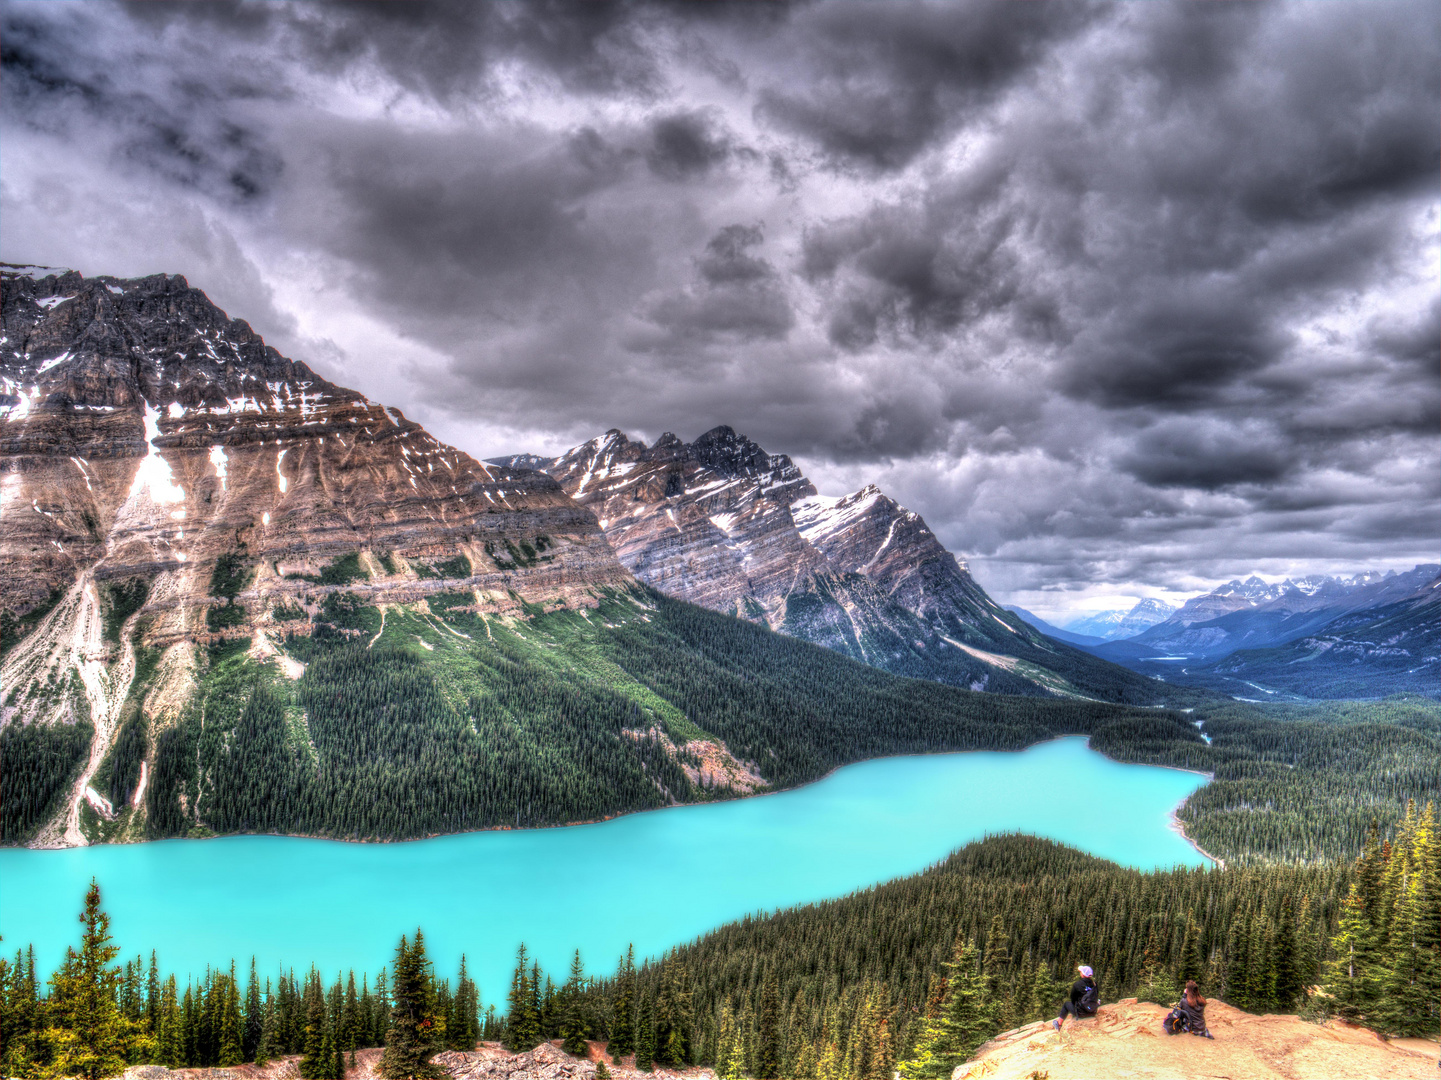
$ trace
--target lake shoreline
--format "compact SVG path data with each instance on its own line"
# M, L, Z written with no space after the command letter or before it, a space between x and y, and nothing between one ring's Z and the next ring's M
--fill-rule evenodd
M985 749L925 751L860 759L835 766L823 775L789 787L771 788L729 798L715 798L692 802L673 802L665 806L622 812L598 818L544 825L524 826L499 825L396 839L361 839L302 833L258 832L213 833L206 836L178 836L149 839L110 840L94 844L0 844L0 851L9 848L35 850L75 850L88 847L123 847L175 841L200 842L238 837L276 837L372 846L417 843L448 837L485 833L534 832L600 825L624 818L685 808L752 800L799 791L829 779L842 770L870 762L981 753L1023 754L1036 748L1071 739L1082 739L1091 750L1091 736L1083 734L1062 734L1028 744L1016 750L993 750ZM1214 772L1146 762L1128 762L1096 750L1105 759L1123 765L1141 765L1204 776L1209 783L1214 781ZM1191 841L1177 825L1173 826L1204 857L1225 865Z
M689 807L690 814L629 814L592 827L477 831L419 843L357 844L265 835L224 837L231 843L110 844L58 853L0 850L1 931L6 939L44 946L38 962L58 964L75 928L72 905L98 879L118 941L162 946L163 960L172 970L200 972L205 964L254 953L263 968L301 957L328 972L372 969L390 955L399 936L420 926L438 958L467 954L472 977L494 993L508 985L518 941L558 971L579 947L587 957L615 957L634 944L638 955L652 956L748 915L822 902L920 873L985 837L1026 834L1141 872L1212 865L1168 825L1167 813L1205 778L1149 765L1122 765L1089 748L1085 737L1063 737L1032 746L1027 752L977 751L896 756L860 762L778 799L735 799ZM1078 812L1077 793L1097 793L1096 813Z
M1184 805L1187 800L1183 799L1169 812L1168 817L1171 829L1180 836L1195 850L1204 857L1214 863L1216 867L1224 871L1227 867L1225 860L1210 853L1203 848L1186 832L1184 824L1180 819L1177 812Z

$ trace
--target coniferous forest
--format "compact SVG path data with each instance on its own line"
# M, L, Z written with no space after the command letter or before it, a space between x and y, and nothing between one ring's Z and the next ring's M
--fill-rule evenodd
M1112 758L1204 770L1215 777L1178 811L1190 835L1228 867L1139 873L1033 837L998 837L968 846L927 872L837 900L728 925L661 958L622 957L614 973L588 975L577 953L568 973L547 973L522 950L501 1013L460 969L454 985L428 965L421 932L399 944L391 969L369 974L253 970L228 960L181 986L154 953L118 964L96 888L85 899L82 945L47 977L25 949L0 962L0 1030L7 1076L110 1076L129 1063L216 1066L297 1054L306 1080L345 1076L354 1050L383 1045L386 1076L437 1076L433 1054L494 1038L519 1051L553 1038L575 1053L594 1038L644 1067L707 1063L722 1075L853 1080L944 1076L990 1034L1054 1013L1077 962L1096 967L1104 999L1134 994L1168 1004L1186 977L1239 1008L1339 1015L1400 1035L1441 1031L1441 844L1429 805L1441 794L1441 708L1421 699L1265 707L1179 690L1175 709L1134 709L1098 702L977 694L887 674L793 639L652 594L611 598L594 614L532 612L528 621L489 620L433 602L430 613L379 612L334 594L310 633L285 642L305 674L291 682L236 640L204 650L193 711L158 731L146 727L139 691L94 782L122 803L148 745L155 750L143 828L150 837L265 831L382 839L497 825L541 825L735 794L691 780L687 743L713 739L774 788L801 783L844 763L883 754L956 749L1016 749L1059 734L1083 734ZM0 733L5 839L22 839L45 821L87 754L88 728L9 727ZM154 657L138 650L137 668L153 671Z
M120 822L104 822L82 806L82 825L92 840L271 832L362 839L395 839L500 826L537 826L591 820L665 805L734 796L738 790L697 779L690 742L716 742L772 789L800 784L850 762L888 754L977 749L1014 750L1062 734L1087 735L1094 748L1116 759L1194 769L1215 775L1179 812L1189 835L1209 853L1232 862L1332 860L1357 855L1371 820L1395 820L1409 801L1441 799L1441 705L1404 697L1366 705L1258 706L1178 687L1172 709L1145 709L1081 700L977 693L889 674L795 639L647 591L608 597L596 612L532 612L526 620L489 619L463 610L470 594L433 598L428 612L374 609L347 592L330 594L307 635L292 634L284 646L305 670L295 682L252 655L248 638L197 650L199 689L181 717L159 726L144 719L146 686L136 683L123 725L95 780L122 812ZM0 732L0 841L24 842L50 817L87 757L89 728L9 726ZM125 808L147 752L152 762L143 815ZM155 656L139 645L136 671L154 672Z
M96 884L84 898L81 942L46 979L26 949L0 962L0 1033L6 1077L114 1076L130 1063L226 1066L296 1054L305 1080L345 1077L357 1048L385 1046L380 1069L386 1077L440 1076L433 1055L494 1039L519 1052L553 1039L581 1054L588 1039L606 1039L615 1058L633 1055L638 1068L711 1064L721 1077L881 1080L891 1077L943 1077L997 1031L1053 1015L1078 962L1095 967L1103 1001L1131 995L1169 1005L1186 979L1196 978L1208 994L1244 1009L1345 1017L1393 1035L1433 1035L1441 1030L1441 835L1432 809L1411 807L1383 841L1381 828L1371 829L1354 863L1137 872L1034 837L997 837L969 845L932 869L840 899L734 923L639 966L632 952L607 977L588 977L578 952L559 982L520 948L503 1015L483 1005L462 957L454 986L428 963L422 931L400 941L390 973L354 975L238 972L234 960L180 986L151 953L120 964Z

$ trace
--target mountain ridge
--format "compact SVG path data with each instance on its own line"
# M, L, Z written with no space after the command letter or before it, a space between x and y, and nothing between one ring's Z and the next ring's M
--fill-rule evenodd
M921 518L870 484L840 497L822 496L787 455L770 453L724 424L687 443L668 431L650 445L613 429L549 460L529 455L490 459L498 464L525 463L548 472L573 497L593 510L622 563L640 580L670 595L766 625L895 673L981 690L1065 695L1154 704L1165 699L1166 690L1111 667L1094 665L1084 652L1048 637L991 599Z

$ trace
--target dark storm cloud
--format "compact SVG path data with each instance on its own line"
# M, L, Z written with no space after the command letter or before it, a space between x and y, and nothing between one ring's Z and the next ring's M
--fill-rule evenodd
M95 239L147 269L146 251L194 252L220 302L256 309L262 331L347 365L338 374L480 453L560 448L610 427L694 435L722 421L806 462L829 485L882 481L959 549L989 556L989 581L1005 591L1078 581L1154 583L1250 571L1235 560L1397 558L1434 547L1441 525L1441 297L1437 296L1441 10L1431 3L1293 5L834 3L800 5L456 2L3 5L5 257L27 261Z
M828 288L834 302L827 332L833 344L853 352L873 345L882 337L914 342L934 341L966 323L1006 308L1018 293L1016 257L1008 245L1014 220L1006 213L984 212L958 215L950 198L920 204L877 207L862 218L814 227L804 237L802 268L809 282Z
M263 2L156 4L142 0L125 5L133 18L155 27L181 23L251 43L272 43L308 66L338 73L373 67L403 88L444 103L464 106L472 94L493 92L498 67L517 59L557 80L569 90L591 93L653 93L660 79L655 57L642 40L648 17L633 4L596 0L581 4L552 0L524 3L474 3L469 0L354 0L309 4L275 4Z
M673 350L700 343L729 342L784 338L794 324L794 314L779 275L769 261L753 253L765 241L761 227L732 224L721 229L707 243L704 251L695 261L696 280L685 290L666 293L650 308L649 319L664 331L663 336L637 338L631 345L638 350Z
M731 143L724 133L716 130L712 119L702 112L692 112L659 117L651 125L651 144L646 155L647 164L657 175L670 180L683 181L702 176L726 161L732 154Z
M234 201L254 200L270 191L284 164L264 132L239 119L226 106L231 102L275 98L276 88L244 72L209 72L210 79L194 77L183 71L173 72L161 82L145 87L129 83L85 39L100 30L85 13L68 24L52 25L24 6L7 6L0 61L7 112L29 126L64 136L84 137L83 122L102 124L111 131L110 151L117 159L154 172L167 181Z
M1136 438L1127 452L1116 463L1143 482L1161 487L1195 488L1209 491L1246 484L1264 484L1282 479L1298 464L1298 449L1272 433L1239 430L1228 425L1207 427L1193 422L1170 420L1150 428Z
M852 3L814 5L798 16L789 79L766 86L758 96L758 107L767 118L813 142L836 164L888 171L905 166L936 140L964 125L978 109L1015 81L1029 75L1046 51L1103 13L1100 5L1062 4L1013 5L988 1L968 4Z

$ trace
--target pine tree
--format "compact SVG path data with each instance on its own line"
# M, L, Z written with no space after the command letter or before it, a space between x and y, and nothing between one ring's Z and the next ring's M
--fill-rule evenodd
M517 962L508 996L508 1013L506 1029L506 1047L513 1053L521 1053L535 1048L542 1040L539 1011L536 999L536 989L526 963L527 957L526 947L523 942L517 950Z
M304 1030L304 1057L299 1066L300 1073L304 1080L326 1080L333 1065L333 1046L330 1038L328 1018L318 972L312 967L308 976L304 998L305 1017Z
M479 994L475 983L469 978L466 965L466 956L462 954L456 992L452 1007L452 1016L447 1025L447 1044L453 1049L469 1051L474 1049L480 1037L479 1006Z
M1250 918L1248 914L1239 912L1232 918L1226 951L1225 988L1224 998L1230 1004L1243 1010L1253 1008L1250 993L1252 958L1250 952Z
M1274 1000L1276 1007L1283 1011L1289 1011L1294 1008L1304 992L1305 986L1304 974L1301 970L1296 940L1295 915L1291 899L1288 895L1283 900L1280 917L1276 926L1272 949L1272 965L1274 972Z
M162 993L162 983L160 977L156 952L151 950L147 979L145 1024L147 1032L152 1036L156 1036L158 1032L159 1015Z
M239 993L233 979L221 976L216 979L217 1012L218 1016L217 1035L216 1066L228 1068L240 1064L243 1059L243 1023L239 1008Z
M353 969L348 974L341 1025L337 1041L338 1047L347 1052L353 1052L360 1043L363 1033L363 1024L359 996L356 991Z
M52 989L47 1009L52 1023L45 1034L54 1049L55 1061L52 1070L58 1075L94 1080L117 1075L126 1067L128 1056L137 1039L136 1025L122 1014L116 1001L122 973L109 966L119 952L109 933L109 916L101 909L99 885L92 879L79 920L83 927L80 952L69 948L64 965L51 979Z
M949 1076L956 1065L966 1060L994 1029L987 1013L985 983L977 965L977 954L973 943L958 936L951 961L946 964L948 984L940 1015L936 1021L927 1022L918 1041L915 1056L898 1064L901 1076L909 1078Z
M567 1053L578 1056L585 1056L588 1052L587 1037L589 1033L583 1011L583 995L585 980L580 954L578 948L574 954L567 981L562 991L560 1009L560 1032L563 1039L563 1048Z
M255 958L252 955L245 999L243 1024L242 1061L255 1061L263 1018L262 1005Z
M729 1080L733 1075L737 1077L741 1076L742 1054L734 1015L728 1004L723 1003L717 1025L717 1038L714 1070L718 1080Z
M1009 981L1010 956L1007 933L1003 916L998 912L993 915L988 929L983 971L987 990L992 1021L998 1030L1004 1030L1013 1026L1014 1000Z
M655 1055L655 1035L652 1003L647 999L642 999L638 1012L636 1035L635 1068L644 1071L653 1071Z
M780 1074L781 1061L780 996L778 978L773 966L767 969L762 986L759 1008L759 1036L757 1074L758 1080L775 1080Z
M33 1075L36 1066L32 1056L32 1045L37 1026L37 1017L39 1012L38 983L35 974L33 945L26 952L17 950L13 967L9 973L8 992L0 1009L0 1063L5 1077L27 1077Z
M161 1001L157 1021L157 1058L160 1064L173 1069L182 1067L184 1054L183 1017L180 1009L176 979L173 974L166 979L161 992Z
M276 1013L275 1002L271 992L270 981L267 977L260 1031L254 1058L255 1065L262 1067L266 1065L275 1052Z
M374 1011L371 1026L373 1045L382 1045L390 1024L391 1004L386 969L383 965L377 975L373 1000Z
M1028 1020L1046 1018L1057 1010L1057 997L1055 983L1049 968L1045 961L1037 964L1029 989L1029 1005Z
M616 1062L635 1051L636 973L634 963L634 944L628 946L627 955L618 965L609 1034L608 1052Z
M413 945L408 945L403 936L397 949L392 989L393 1003L380 1070L385 1080L405 1080L410 1077L419 1080L438 1080L446 1074L429 1060L440 1048L435 1036L434 998L425 955L422 931L417 929Z
M1182 958L1178 976L1181 983L1191 980L1203 980L1206 976L1206 955L1201 928L1194 919L1187 917L1185 942L1182 952Z

